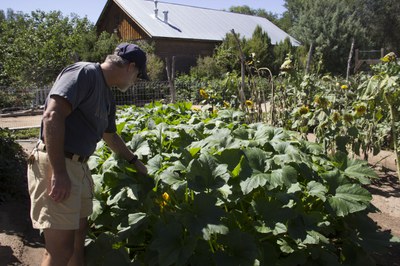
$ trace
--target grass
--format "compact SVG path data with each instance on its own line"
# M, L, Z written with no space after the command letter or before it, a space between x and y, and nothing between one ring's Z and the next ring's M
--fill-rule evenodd
M26 129L19 129L11 130L11 133L14 138L19 140L23 139L27 139L38 138L40 133L40 128L28 128Z

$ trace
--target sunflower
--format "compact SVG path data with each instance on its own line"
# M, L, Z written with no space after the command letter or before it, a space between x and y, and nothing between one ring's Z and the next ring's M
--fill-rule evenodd
M249 100L246 100L245 104L248 108L252 108L254 104L253 101Z
M394 52L391 52L387 54L382 58L381 59L382 62L391 62L396 61L397 56L396 55Z
M208 99L209 97L208 93L203 89L200 89L199 92L201 96L205 99Z

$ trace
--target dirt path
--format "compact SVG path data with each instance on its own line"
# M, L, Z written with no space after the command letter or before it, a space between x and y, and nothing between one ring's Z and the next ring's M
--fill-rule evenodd
M0 127L3 128L11 128L9 129L17 128L32 127L36 127L40 126L42 115L40 114L41 115L25 116L18 116L12 117L14 116L8 117L0 117Z
M44 251L43 244L43 240L40 236L37 230L32 229L29 214L29 201L27 197L19 202L11 202L0 205L0 266L13 265L33 266L40 265L42 255ZM393 235L400 237L400 183L394 171L386 171L388 167L380 165L377 169L380 176L381 177L368 187L373 196L372 204L378 208L380 212L370 213L369 215L381 228L384 231L391 230ZM400 244L397 244L390 248L389 252L378 258L378 265L387 266L400 266ZM31 151L36 141L29 141L19 142L26 152ZM394 163L387 161L387 166L392 167ZM375 161L380 160L375 157ZM388 160L390 156L385 159Z

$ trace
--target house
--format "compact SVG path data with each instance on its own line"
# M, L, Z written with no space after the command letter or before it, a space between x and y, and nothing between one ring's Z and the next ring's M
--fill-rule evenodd
M289 37L294 46L300 43L265 18L218 10L152 0L108 0L96 24L98 32L104 32L115 33L120 38L127 41L147 40L155 43L155 54L163 59L176 57L176 71L186 72L195 64L198 57L211 55L216 47L232 29L242 37L250 39L257 25L261 26L271 39L272 44L276 44Z

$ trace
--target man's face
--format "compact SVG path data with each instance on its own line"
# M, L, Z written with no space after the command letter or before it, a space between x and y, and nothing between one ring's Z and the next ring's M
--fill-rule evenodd
M120 86L118 86L118 90L122 92L126 92L130 87L134 85L138 78L138 76L140 72L138 67L136 67L134 63L130 63L132 64L129 64L122 78Z

